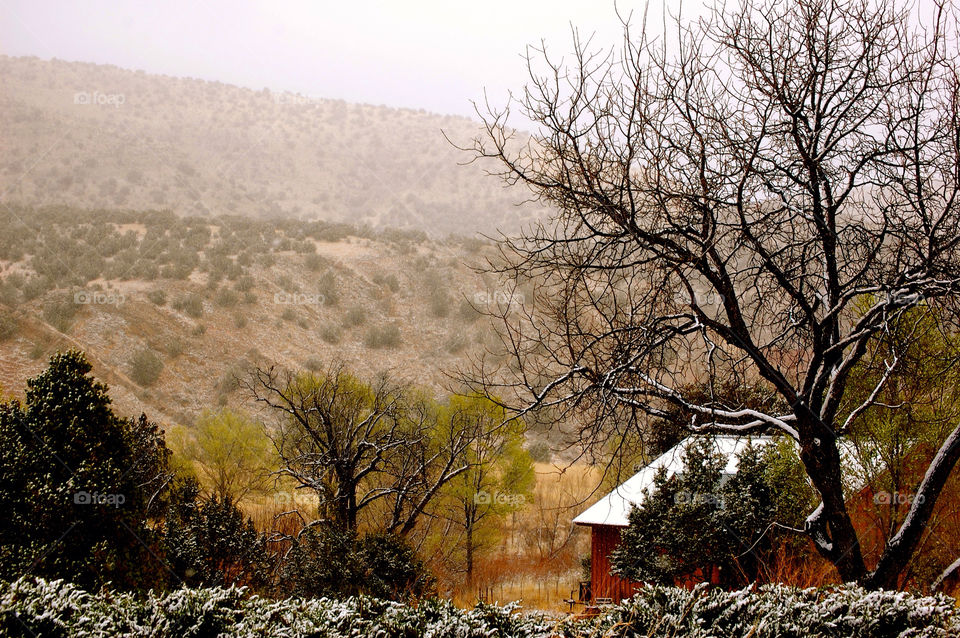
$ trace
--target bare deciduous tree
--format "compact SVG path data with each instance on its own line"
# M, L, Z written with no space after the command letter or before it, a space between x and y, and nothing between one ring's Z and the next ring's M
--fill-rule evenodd
M459 428L455 419L438 418L440 412L429 399L416 396L382 377L370 385L345 372L341 365L318 374L295 374L257 368L247 388L254 398L279 414L277 426L271 435L281 461L277 475L291 478L301 488L314 492L319 500L321 516L349 530L356 530L361 512L376 510L376 520L369 521L375 529L407 535L443 485L470 467L464 454L473 433Z
M797 440L803 465L822 499L803 530L844 579L874 586L895 586L944 484L960 456L960 427L943 439L906 516L874 566L866 566L844 497L839 442L851 425L876 400L888 374L861 405L851 405L847 381L870 343L910 307L953 303L960 292L960 127L956 27L942 5L916 29L907 10L868 0L743 1L735 10L719 10L693 26L678 22L674 47L635 37L626 20L623 50L597 53L576 37L573 63L555 62L543 49L527 57L531 80L519 101L521 113L537 127L528 142L509 129L510 106L482 113L487 129L470 150L483 162L493 157L507 183L523 183L556 213L521 236L501 242L502 260L490 264L508 282L538 284L534 297L499 313L508 362L481 360L470 375L494 395L519 397L513 407L522 412L541 407L589 418L580 431L588 441L604 436L611 422L623 424L681 409L693 429L740 433L774 429ZM762 384L784 411L759 410L689 395L682 388L718 381Z

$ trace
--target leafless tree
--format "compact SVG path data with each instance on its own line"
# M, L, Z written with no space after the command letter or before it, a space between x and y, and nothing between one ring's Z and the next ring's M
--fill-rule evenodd
M635 35L626 19L623 49L599 52L575 35L575 55L567 62L553 60L544 47L529 54L530 81L518 101L523 116L534 123L535 133L526 141L510 127L510 105L481 112L487 129L470 150L479 161L492 160L506 182L524 184L556 213L517 238L501 241L502 260L490 263L508 285L536 283L535 296L498 313L508 361L483 359L469 375L497 396L518 397L511 407L521 411L544 407L585 418L581 431L588 442L604 435L610 422L624 424L682 409L692 429L726 432L778 431L796 440L807 472L822 500L803 529L844 580L891 587L910 558L944 483L960 457L960 428L947 435L918 489L912 507L876 563L867 569L844 499L839 441L858 416L877 399L875 391L860 405L849 405L848 378L871 342L910 307L952 303L960 292L960 142L956 26L950 11L940 6L917 28L907 10L871 0L744 0L733 10L720 9L694 25L677 21L677 31L659 42ZM682 388L721 381L763 384L785 411L761 410L688 396Z
M470 441L471 432L457 428L455 420L442 418L432 401L391 383L385 376L370 385L347 373L342 366L334 366L320 374L295 374L271 369L257 369L247 387L252 396L278 414L277 426L271 435L282 463L278 475L291 478L297 485L318 495L321 516L348 530L356 530L361 512L375 512L366 523L379 531L408 534L442 486L469 467L464 452Z

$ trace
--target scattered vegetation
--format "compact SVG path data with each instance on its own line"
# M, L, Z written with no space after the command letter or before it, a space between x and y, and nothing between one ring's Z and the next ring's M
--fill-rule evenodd
M43 318L54 327L61 332L65 332L69 331L70 325L78 310L78 305L74 300L72 296L57 296L43 303Z
M239 302L240 298L238 294L232 289L224 287L219 289L215 297L215 303L220 306L229 308L234 306Z
M153 303L158 306L164 306L167 302L167 296L165 291L161 289L153 289L147 293L148 299Z
M131 358L129 364L131 378L139 385L143 387L149 386L155 383L159 377L164 367L162 359L150 348L144 348L137 351Z
M343 325L347 328L351 328L363 325L366 320L366 312L362 307L354 306L345 313L343 319Z
M368 329L364 336L363 342L366 347L374 349L391 348L399 346L401 342L400 328L395 324L389 324L384 326L373 326Z
M11 313L3 309L0 309L0 342L10 339L17 334L19 327L19 323L16 317Z
M326 342L330 344L336 344L340 342L341 338L341 333L337 326L333 325L326 325L319 328L319 336Z
M183 312L189 316L196 319L201 317L203 313L203 298L196 294L189 294L179 298L173 303L174 309L178 311Z

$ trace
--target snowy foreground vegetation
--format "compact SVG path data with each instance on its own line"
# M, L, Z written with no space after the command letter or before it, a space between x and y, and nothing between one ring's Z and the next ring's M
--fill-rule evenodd
M692 591L672 587L650 586L630 600L594 618L557 620L520 612L515 604L500 607L483 605L464 611L445 601L431 600L415 606L363 597L342 600L293 598L276 601L248 594L243 588L185 589L143 597L107 591L93 595L62 581L23 578L0 589L0 634L52 637L123 636L177 637L190 636L293 637L307 636L352 637L493 637L569 637L634 636L707 638L722 637L923 637L960 635L960 614L952 597L920 597L900 592L868 591L855 587L820 590L773 586L729 592L699 587Z

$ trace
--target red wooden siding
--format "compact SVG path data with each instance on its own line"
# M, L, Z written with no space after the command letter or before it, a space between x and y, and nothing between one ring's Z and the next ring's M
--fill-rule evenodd
M616 604L625 598L629 598L639 584L622 578L612 573L610 561L610 554L620 541L621 535L621 528L613 526L592 525L591 530L591 587L593 599L602 598L611 598Z

